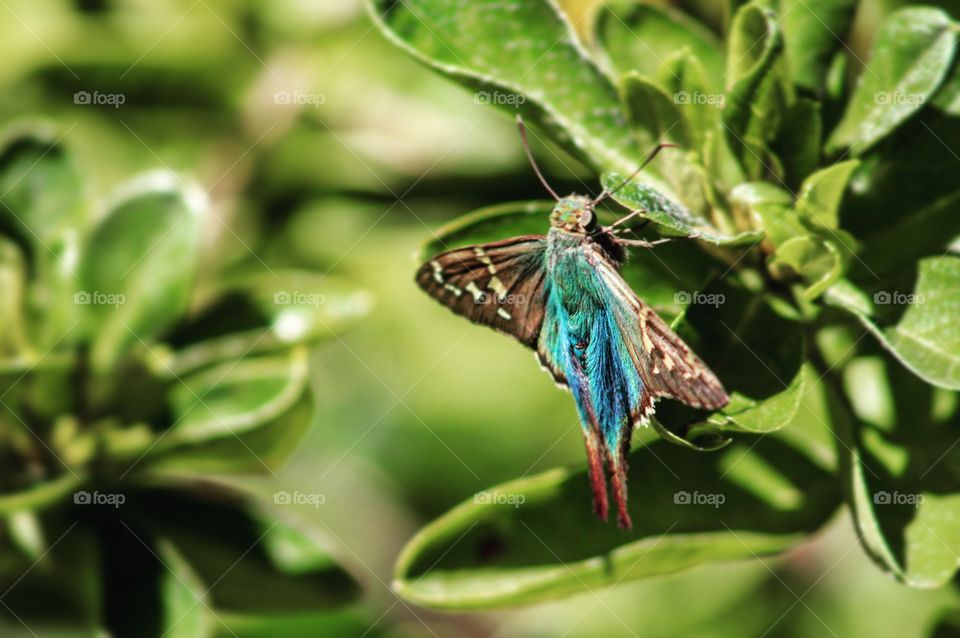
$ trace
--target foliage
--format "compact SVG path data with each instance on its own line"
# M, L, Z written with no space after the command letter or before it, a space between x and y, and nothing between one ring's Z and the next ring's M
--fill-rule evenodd
M955 56L958 24L946 11L931 7L907 7L886 16L860 69L837 35L849 33L856 3L802 3L730 2L722 40L688 15L647 5L604 7L592 28L573 28L566 13L547 0L468 3L369 0L370 13L389 39L437 72L535 125L535 137L586 166L607 187L634 169L657 141L682 144L684 151L665 151L635 183L616 194L617 202L643 213L662 234L699 238L636 254L624 273L635 289L665 315L726 384L734 400L717 414L698 414L671 404L658 409L657 428L666 443L644 436L631 455L634 531L625 534L591 521L584 470L560 469L490 487L431 522L410 541L396 565L396 588L405 598L441 609L475 609L540 601L603 585L673 572L698 563L778 552L815 532L843 501L855 519L862 546L881 568L910 586L937 587L952 581L958 568L960 496L956 441L960 417L956 316L960 303L960 260L953 243L960 230L954 162L922 162L960 144ZM480 211L448 225L425 247L424 253L541 230L551 202L518 202Z
M356 583L331 555L328 543L311 529L273 518L262 503L217 478L237 473L272 472L292 453L313 421L314 401L309 385L308 344L332 336L365 313L366 299L344 281L293 270L268 271L267 276L237 272L202 278L200 267L209 225L215 214L203 191L169 171L150 172L128 180L96 206L87 198L88 185L54 130L26 124L9 130L0 149L0 432L0 512L4 558L0 571L5 606L24 626L131 635L209 636L234 631L223 618L238 612L250 621L339 608L356 595Z

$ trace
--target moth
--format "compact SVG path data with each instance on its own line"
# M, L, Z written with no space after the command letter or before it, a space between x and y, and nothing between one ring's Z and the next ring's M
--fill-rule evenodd
M730 399L718 378L663 320L632 291L619 272L629 245L646 249L669 240L645 241L620 237L618 226L645 211L633 211L610 226L598 225L596 206L638 174L666 143L654 149L640 168L620 185L593 198L575 194L560 198L552 189L534 162L522 120L517 118L523 146L539 180L556 202L546 235L529 235L451 250L426 261L416 272L416 281L423 290L457 314L511 336L535 351L537 359L558 385L568 390L575 400L585 441L596 516L605 521L608 516L607 472L616 501L619 527L629 529L632 525L627 508L627 460L633 428L649 421L658 398L667 397L698 409L713 410L724 407Z

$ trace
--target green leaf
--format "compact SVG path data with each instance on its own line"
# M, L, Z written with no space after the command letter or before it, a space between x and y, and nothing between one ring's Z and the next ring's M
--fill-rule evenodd
M698 62L705 72L705 78L710 84L710 92L717 92L722 88L723 66L723 56L719 41L711 31L685 14L668 8L648 5L637 5L623 11L612 8L603 9L598 20L597 37L600 44L609 56L609 61L620 75L635 71L645 78L662 77L673 72L668 63L670 57L684 50Z
M783 41L780 28L769 11L756 3L750 3L740 8L734 17L728 42L726 78L728 87L726 105L722 113L724 132L731 148L751 180L776 168L776 160L769 150L769 140L778 127L779 118L778 107L780 99L775 67L783 52Z
M513 202L487 207L459 217L433 232L431 238L424 243L417 255L417 260L422 262L441 253L461 246L484 243L526 234L545 234L549 228L549 219L554 203L547 201L528 201L526 202Z
M912 116L930 99L945 77L953 59L957 40L956 27L946 12L932 7L909 7L891 14L884 22L874 44L872 52L842 119L828 140L827 149L832 153L848 147L854 155L860 155Z
M675 99L668 96L659 87L633 72L623 77L621 88L627 117L639 145L652 150L660 143L673 143L687 148L692 144L686 122ZM667 149L658 155L655 162L658 173L664 176L678 196L692 209L699 212L706 212L707 204L700 173L691 161L692 153L677 149Z
M172 543L161 538L156 545L156 553L166 569L160 572L160 600L163 607L161 625L164 635L173 638L208 638L215 635L215 615L206 607L209 603L204 600L207 589L206 585Z
M30 347L25 334L25 306L24 302L25 270L22 256L18 246L0 235L0 359L16 359L25 356Z
M741 220L744 225L761 229L767 240L775 246L780 245L791 238L806 231L792 208L795 199L789 192L769 182L748 182L737 185L729 194L735 217Z
M800 217L827 229L838 229L840 203L852 175L861 163L857 160L847 160L817 171L807 177L803 182L795 205Z
M275 638L279 636L286 638L315 638L319 636L365 636L365 638L383 638L394 633L389 623L376 624L376 619L355 610L314 613L298 613L287 615L275 615L256 617L251 617L242 613L235 614L223 613L218 615L228 629L221 634L220 638L227 638L233 633L242 638Z
M28 331L35 346L43 352L55 344L68 345L75 341L73 333L79 311L73 303L80 238L87 221L81 180L66 150L60 143L55 132L44 127L19 126L8 130L0 146L0 227L7 227L29 250L31 265L31 283L23 310L29 318Z
M787 58L794 85L818 95L823 94L827 75L834 53L840 49L852 23L857 5L857 0L806 0L796 5L788 5L781 15Z
M652 149L659 143L674 143L683 146L689 145L690 141L685 122L680 112L678 104L659 87L636 72L625 74L622 83L623 100L629 122L634 130L640 146ZM682 153L668 154L664 158L682 157ZM669 169L662 171L669 174Z
M165 443L169 445L194 444L199 442L236 435L264 426L290 409L307 389L308 365L306 351L295 347L288 358L253 358L225 363L184 378L173 387L169 399L175 423Z
M597 521L592 512L590 484L585 472L559 468L482 491L421 529L402 551L395 568L394 590L405 599L433 608L471 610L530 604L638 579L677 572L704 562L758 557L783 551L825 522L836 507L837 499L830 476L773 434L732 445L716 453L700 454L663 442L641 445L630 457L631 508L635 527L630 533L618 530L614 525Z
M11 540L20 551L32 561L38 561L49 547L44 535L40 520L37 512L29 510L14 511L6 517L6 521Z
M960 303L960 258L951 256L922 259L919 263L914 281L904 280L894 281L874 293L871 311L867 311L868 300L864 294L851 292L852 285L847 283L837 291L832 288L826 298L827 302L853 313L884 346L905 366L919 377L934 385L955 390L960 389L960 324L956 323L957 308Z
M46 520L45 533L52 539L50 548L41 555L38 560L20 563L16 569L0 573L0 585L4 592L4 604L0 613L0 629L5 636L10 635L2 621L7 621L21 629L25 623L31 630L24 635L45 636L58 636L64 627L73 628L76 636L93 636L100 633L104 602L100 582L104 552L93 532L72 518L68 521ZM8 563L9 555L2 562Z
M706 419L707 429L759 433L775 431L783 427L793 419L799 407L805 384L802 368L804 356L804 338L800 324L793 318L785 316L771 300L725 283L719 280L699 291L682 293L684 302L689 304L678 329L680 335L716 374L731 396L730 404ZM673 432L688 439L687 432L696 434L703 421L703 414L674 402L667 402L657 408L657 418Z
M719 130L720 113L725 104L726 96L717 89L707 89L708 83L712 78L708 79L705 71L699 60L686 49L682 49L665 58L656 81L680 108L686 122L692 149L699 149L706 145L708 135Z
M221 485L211 494L209 489L179 490L154 490L137 496L138 511L146 514L144 521L157 537L168 540L205 585L207 604L216 611L223 610L252 616L283 613L302 613L342 607L355 599L358 593L358 585L329 553L328 539L304 532L303 526L286 520L274 520L245 497Z
M786 112L777 137L772 147L782 161L785 173L784 181L789 189L798 189L803 179L815 170L820 161L822 131L821 110L820 103L804 98L799 98Z
M243 471L265 472L280 466L296 448L313 421L313 401L308 385L309 378L306 352L303 346L296 346L285 357L260 357L225 363L198 372L175 382L169 397L174 423L149 452L143 471L170 476L200 473L231 473Z
M366 0L376 22L391 40L441 73L474 89L480 102L509 102L511 112L517 111L546 130L567 150L596 169L629 172L637 167L647 149L639 149L632 137L622 133L626 122L616 88L591 60L563 15L547 0L515 0L497 3L452 3L439 0L409 0L399 4L383 0ZM646 184L672 195L665 184L648 173L643 177Z
M779 246L770 265L771 269L787 267L802 277L806 283L804 297L809 300L817 298L842 276L842 260L839 252L833 243L815 235L802 235L791 238Z
M720 245L739 245L755 243L762 237L762 233L747 231L734 234L720 230L705 220L696 216L685 207L664 197L649 187L631 182L622 187L612 195L615 200L630 210L644 211L641 217L649 219L662 228L669 229L682 236L696 235L704 240ZM605 189L613 189L621 184L626 176L616 173L605 173L601 180Z
M950 456L959 416L954 403L951 412L943 415L932 409L935 395L931 387L907 372L890 356L858 359L855 363L875 363L879 366L847 366L847 396L852 400L867 392L872 384L861 373L875 369L878 384L893 391L883 399L889 410L873 402L855 401L846 404L837 389L830 394L831 415L841 442L841 473L861 542L874 560L897 579L912 586L926 588L943 586L953 578L958 569L957 552L960 547L960 534L955 523L960 507L960 475L955 456ZM864 421L866 408L890 423L879 425Z
M351 282L337 276L296 270L281 270L240 276L229 279L216 291L218 298L201 315L182 327L175 337L183 336L183 340L195 341L198 334L204 339L171 352L158 354L151 363L156 374L166 377L182 376L203 367L222 361L284 350L298 343L311 343L336 335L351 327L369 312L372 306L371 296Z
M60 476L20 491L0 494L0 514L9 514L23 510L38 510L67 500L82 482L83 478L68 472Z
M54 131L44 126L19 126L5 131L0 143L0 225L9 226L43 259L50 249L48 245L61 239L65 233L77 233L85 223L81 181L76 169Z
M857 271L851 277L869 280L901 272L912 267L918 258L946 253L953 239L960 233L960 217L955 213L960 194L954 175L957 161L954 150L960 142L960 117L950 111L953 95L960 93L960 68L955 64L953 70L932 101L925 106L921 116L906 122L863 156L863 164L855 173L843 205L842 226L856 236L862 245L858 261L851 264Z
M101 373L109 371L126 352L135 347L150 343L180 317L187 307L200 256L201 235L208 204L205 194L196 187L184 185L174 174L156 171L135 179L120 189L106 215L93 231L85 249L82 266L82 288L76 293L75 300L86 312L86 330L92 340L90 357L93 369Z

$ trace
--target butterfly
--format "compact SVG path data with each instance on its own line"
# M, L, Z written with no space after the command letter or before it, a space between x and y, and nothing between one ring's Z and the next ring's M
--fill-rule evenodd
M457 314L511 336L535 351L537 359L558 385L569 391L575 400L585 442L596 516L605 521L608 516L607 471L617 507L619 527L630 530L632 524L627 509L627 460L633 428L648 421L659 398L666 397L698 409L717 410L730 400L720 380L665 322L632 291L619 272L626 257L625 246L651 247L670 240L645 241L621 238L616 227L644 211L633 211L610 226L599 225L595 206L617 189L603 191L595 200L578 194L559 198L538 169L529 146L522 120L517 119L524 148L538 178L555 200L547 235L528 235L451 250L426 261L416 272L416 281L423 290ZM665 144L654 149L640 168L617 188L631 181Z

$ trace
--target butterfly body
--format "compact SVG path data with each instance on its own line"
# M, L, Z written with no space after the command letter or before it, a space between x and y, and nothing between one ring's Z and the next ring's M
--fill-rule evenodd
M728 403L727 395L717 378L649 307L634 295L619 273L627 242L597 223L592 200L575 194L559 200L551 215L548 233L448 251L429 260L418 270L417 281L426 292L468 319L511 335L535 351L542 366L574 396L586 445L596 513L602 520L608 517L606 470L610 473L621 528L632 525L627 511L626 462L632 430L651 416L656 398L667 396L697 408L716 409Z

